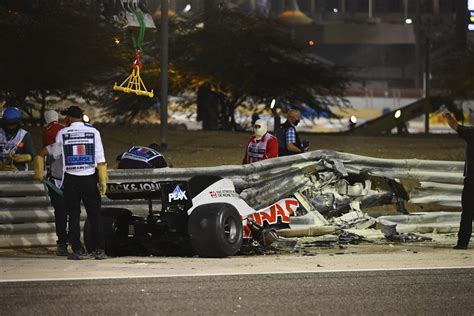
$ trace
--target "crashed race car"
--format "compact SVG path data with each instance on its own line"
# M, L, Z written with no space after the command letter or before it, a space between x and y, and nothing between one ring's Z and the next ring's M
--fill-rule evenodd
M278 197L277 201L257 209L250 206L236 190L232 180L218 176L195 176L185 181L135 182L108 183L107 197L112 200L123 199L144 199L148 201L148 212L141 217L127 209L119 208L102 208L106 253L110 256L137 255L197 255L201 257L223 257L235 255L245 248L259 247L264 248L283 237L295 237L294 231L304 234L308 231L314 231L315 221L325 233L331 233L354 224L369 226L375 223L373 219L362 214L359 210L382 204L395 204L400 212L404 212L403 201L408 198L402 186L396 181L363 173L342 175L331 167L324 170L319 170L306 176L308 184L286 196ZM85 247L91 252L91 224L86 220L84 232ZM153 205L158 200L162 201L159 208ZM350 215L355 209L357 216Z
M263 246L275 239L274 229L289 228L290 216L297 216L299 203L294 198L284 199L268 207L258 211L249 206L236 192L232 181L218 176L196 176L186 181L109 183L107 193L108 199L147 199L149 204L148 215L144 217L134 215L129 209L115 208L102 208L102 214L106 253L111 256L160 254L173 255L191 255L196 254L202 257L221 257L232 256L241 250L242 245L256 243ZM91 232L90 222L86 220L84 231L84 238L86 249L91 250ZM153 201L160 199L162 208L158 211L153 208Z

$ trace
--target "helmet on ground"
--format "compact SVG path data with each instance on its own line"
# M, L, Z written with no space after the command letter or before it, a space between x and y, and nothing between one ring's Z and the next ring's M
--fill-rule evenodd
M11 106L4 109L2 116L2 123L5 124L20 123L21 121L21 113L19 109L15 107L11 107Z

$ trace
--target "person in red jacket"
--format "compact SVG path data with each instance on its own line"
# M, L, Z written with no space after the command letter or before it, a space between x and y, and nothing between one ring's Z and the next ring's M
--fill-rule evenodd
M42 139L43 147L45 147L54 143L55 143L55 139L58 132L60 130L65 127L65 126L59 123L58 121L59 117L57 112L53 110L47 110L49 111L45 111L45 120L47 125L44 130L42 134Z
M61 191L62 187L63 169L62 159L56 159L51 155L47 154L46 159L47 179L51 185L54 185L55 187L48 186L48 191L52 205L54 209L56 234L58 239L56 255L61 256L68 256L67 245L68 240L67 225L67 213L65 207L64 199ZM58 122L59 116L57 112L53 110L49 110L45 112L46 126L42 134L42 138L43 148L47 148L47 146L54 144L58 131L66 127Z
M245 155L242 163L247 164L266 159L278 157L278 141L276 137L267 132L267 125L265 121L259 119L255 121L253 128L254 134L250 139L246 149Z

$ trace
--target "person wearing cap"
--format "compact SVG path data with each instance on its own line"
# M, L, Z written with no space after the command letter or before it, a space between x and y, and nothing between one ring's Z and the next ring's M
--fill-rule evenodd
M276 138L267 131L267 123L260 119L255 121L253 128L254 134L250 139L246 149L245 155L243 159L243 164L247 164L255 162L266 159L278 157L278 142Z
M459 137L466 141L467 146L466 151L464 171L464 184L461 199L462 208L460 226L458 233L458 239L457 244L452 248L463 250L468 248L472 232L472 224L474 217L474 195L472 194L474 191L474 127L470 126L465 126L458 124L456 120L451 113L444 113L443 115L450 127L455 131L456 131Z
M57 112L53 110L49 110L44 113L46 126L42 134L42 139L43 147L37 151L37 156L46 157L46 180L45 182L51 202L54 209L56 236L57 234L57 246L56 255L61 256L68 256L67 244L68 240L67 227L67 214L62 189L63 167L63 162L62 157L55 159L52 154L52 150L58 131L66 127L58 122L59 116ZM39 172L38 168L44 168L44 160L38 165L36 156L35 158L35 176L37 172ZM45 171L41 170L42 174ZM37 179L41 181L44 179Z
M169 167L164 157L160 152L160 146L155 143L151 143L148 147L142 146L134 146L130 147L127 151L117 156L118 169L139 169L156 168L160 168Z
M31 136L28 132L21 127L21 121L22 119L20 109L11 106L4 109L2 115L0 133L0 171L24 171L28 170L28 162L32 160L33 154L33 146Z
M85 254L80 239L80 201L84 204L92 230L92 243L94 251L95 259L106 259L101 212L101 195L105 195L107 183L107 167L101 137L99 131L93 127L83 124L83 112L78 106L72 106L60 113L66 116L65 121L66 126L58 132L51 150L55 158L62 157L64 167L63 186L65 204L69 217L69 238L73 252L68 258L78 260L83 259ZM40 155L35 158L35 176L38 180L43 178L41 164L44 158Z

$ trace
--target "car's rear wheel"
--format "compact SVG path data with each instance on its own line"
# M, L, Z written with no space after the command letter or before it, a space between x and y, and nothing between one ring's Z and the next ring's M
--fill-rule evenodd
M191 214L188 223L188 232L192 248L195 253L201 257L224 257L236 254L241 248L243 236L243 230L241 217L237 210L232 206L228 204L210 204L197 207Z
M132 215L132 214L129 210L120 208L105 208L101 210L103 230L104 234L105 249L107 256L115 256L119 255L119 238L127 236L120 236L120 232L124 232L127 228L126 226ZM84 229L84 243L86 248L89 253L93 252L95 247L92 238L92 228L89 219L86 219Z

